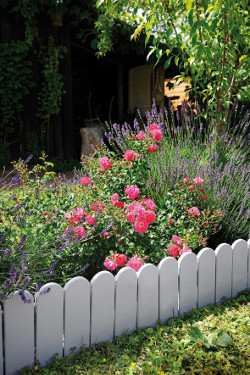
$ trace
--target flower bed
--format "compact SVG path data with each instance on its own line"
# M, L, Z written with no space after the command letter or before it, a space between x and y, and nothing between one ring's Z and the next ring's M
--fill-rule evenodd
M214 151L209 128L197 127L188 128L188 122L172 131L162 116L154 109L147 116L147 122L142 130L136 120L132 128L126 124L122 126L113 125L106 135L114 151L110 151L103 145L90 157L84 157L82 161L82 169L76 172L72 182L56 177L48 169L53 166L42 156L43 164L34 166L32 170L28 171L28 160L15 163L17 173L12 182L21 184L14 190L5 189L1 197L1 237L0 241L1 271L1 301L18 289L39 290L45 282L53 281L63 284L76 275L82 275L90 279L99 271L107 269L114 273L123 267L131 267L137 271L144 263L158 264L165 256L170 255L177 259L185 252L197 252L207 244L212 235L222 226L225 234L225 229L229 228L228 233L235 237L247 238L247 207L248 183L245 177L247 168L241 133L239 139L242 146L240 152L237 137L227 135L227 143L231 142L231 149L226 149L224 138L217 142L216 147L221 143L221 150ZM231 238L224 236L223 240L231 243ZM234 225L237 217L237 233Z

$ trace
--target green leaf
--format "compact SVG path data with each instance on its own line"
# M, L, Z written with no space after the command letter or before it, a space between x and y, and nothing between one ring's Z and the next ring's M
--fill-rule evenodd
M166 70L170 65L171 61L173 57L172 55L164 64L164 69Z
M226 347L230 345L232 341L232 338L226 333L222 333L222 335L217 339L216 343L217 345L222 347Z
M190 328L190 330L189 334L191 338L194 342L200 341L204 341L204 337L202 333L198 327L194 326Z

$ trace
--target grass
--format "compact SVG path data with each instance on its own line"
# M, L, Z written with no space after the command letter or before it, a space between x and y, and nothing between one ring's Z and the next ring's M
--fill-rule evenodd
M164 325L159 325L155 328L146 328L138 330L129 335L125 335L111 342L91 348L83 348L80 353L73 353L64 360L55 355L53 362L49 367L39 368L37 363L33 369L25 368L20 374L25 375L41 374L57 375L86 374L90 375L107 374L141 374L145 375L158 374L218 374L222 375L247 374L250 367L249 345L250 337L249 321L250 307L250 294L248 289L240 294L237 298L229 299L222 304L211 305L198 309L193 309L193 313L187 313L178 318L172 318ZM213 343L209 346L208 342Z

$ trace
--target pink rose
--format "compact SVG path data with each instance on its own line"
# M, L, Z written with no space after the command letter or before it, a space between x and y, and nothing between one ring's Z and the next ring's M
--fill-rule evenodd
M123 254L116 254L115 257L116 262L118 266L123 266L127 260L127 257Z
M149 146L148 151L151 153L153 153L157 151L158 149L158 145L157 144L153 144Z
M109 233L108 232L104 232L103 236L106 237L110 236L109 235Z
M128 262L126 266L132 268L136 271L138 271L141 267L143 265L143 261L142 259L135 256L131 258L130 259Z
M86 215L86 211L85 210L81 208L78 208L73 210L74 215L75 215L81 218L81 217Z
M139 196L140 192L139 188L135 185L130 185L126 187L125 192L128 196L129 199L135 199Z
M118 264L113 260L109 258L106 258L104 262L104 266L109 270L113 271L114 270L118 267Z
M107 170L111 168L111 166L112 168L111 161L108 157L104 157L99 160L99 164L102 169Z
M136 136L137 139L140 140L144 139L145 137L145 133L143 132L139 132Z
M132 150L127 150L126 152L125 150L124 159L127 161L131 161L136 157L136 153Z
M172 236L171 240L177 245L181 246L183 242L178 236L174 235L175 236Z
M120 208L124 208L124 206L123 202L119 201L117 201L116 203L115 201L115 205L114 203L115 207Z
M175 258L177 258L179 255L179 253L181 249L179 246L171 244L168 249L170 255L171 255Z
M113 204L113 205L117 202L119 197L118 193L116 193L112 195L111 198L111 204Z
M192 185L188 187L190 188L188 189L192 190L196 187Z
M85 185L89 185L92 181L89 177L86 176L81 179L81 184Z
M199 216L200 214L200 212L198 208L197 207L193 207L189 209L188 208L188 212L192 215L195 216Z
M202 179L199 177L195 178L193 179L195 180L193 180L195 184L200 185L202 185L204 183L203 179Z
M141 233L145 232L146 231L147 231L149 224L147 220L143 219L137 219L134 223L134 227L136 231L136 232Z
M70 213L66 213L64 216L64 218L71 219L72 218L72 214Z
M160 129L159 125L158 125L154 123L153 123L149 126L149 130L151 131L156 130L160 131Z
M81 239L83 237L85 237L86 233L85 228L83 226L79 226L74 229L74 230L77 235L80 235Z
M205 200L206 198L207 200L207 196L205 195L203 195L202 198L203 199Z
M153 223L155 221L156 217L156 215L154 211L150 210L146 212L146 219L148 222L149 223Z
M160 141L162 137L162 135L161 131L157 130L153 130L152 132L151 130L151 135L155 140L156 141Z
M188 176L187 178L186 176L184 179L184 182L188 182L189 180Z
M148 199L144 198L142 200L147 208L151 210L154 210L156 207L155 203L149 198Z
M187 247L189 246L184 245L182 249L180 251L180 255L181 255L188 252L192 252L192 250Z
M129 213L127 216L127 220L131 223L133 223L135 220L135 215L133 213Z
M172 222L172 218L169 218L168 221L170 224Z
M85 222L86 222L90 225L94 225L96 221L96 219L89 214L87 214L85 218Z

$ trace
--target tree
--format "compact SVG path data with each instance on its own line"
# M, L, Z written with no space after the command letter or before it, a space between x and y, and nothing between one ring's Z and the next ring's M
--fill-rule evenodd
M249 76L248 66L249 62L249 17L247 8L248 0L242 0L238 2L234 0L168 0L164 1L154 0L98 0L99 18L95 25L99 33L98 54L103 55L112 48L112 31L115 24L119 21L129 23L133 28L132 38L136 39L142 34L146 35L145 44L150 46L149 56L155 54L157 63L163 61L166 70L173 62L179 67L180 73L178 77L177 84L183 80L185 76L189 76L194 96L207 106L208 111L214 111L214 116L221 125L227 121L230 106L234 97L250 99L250 85L246 83Z

